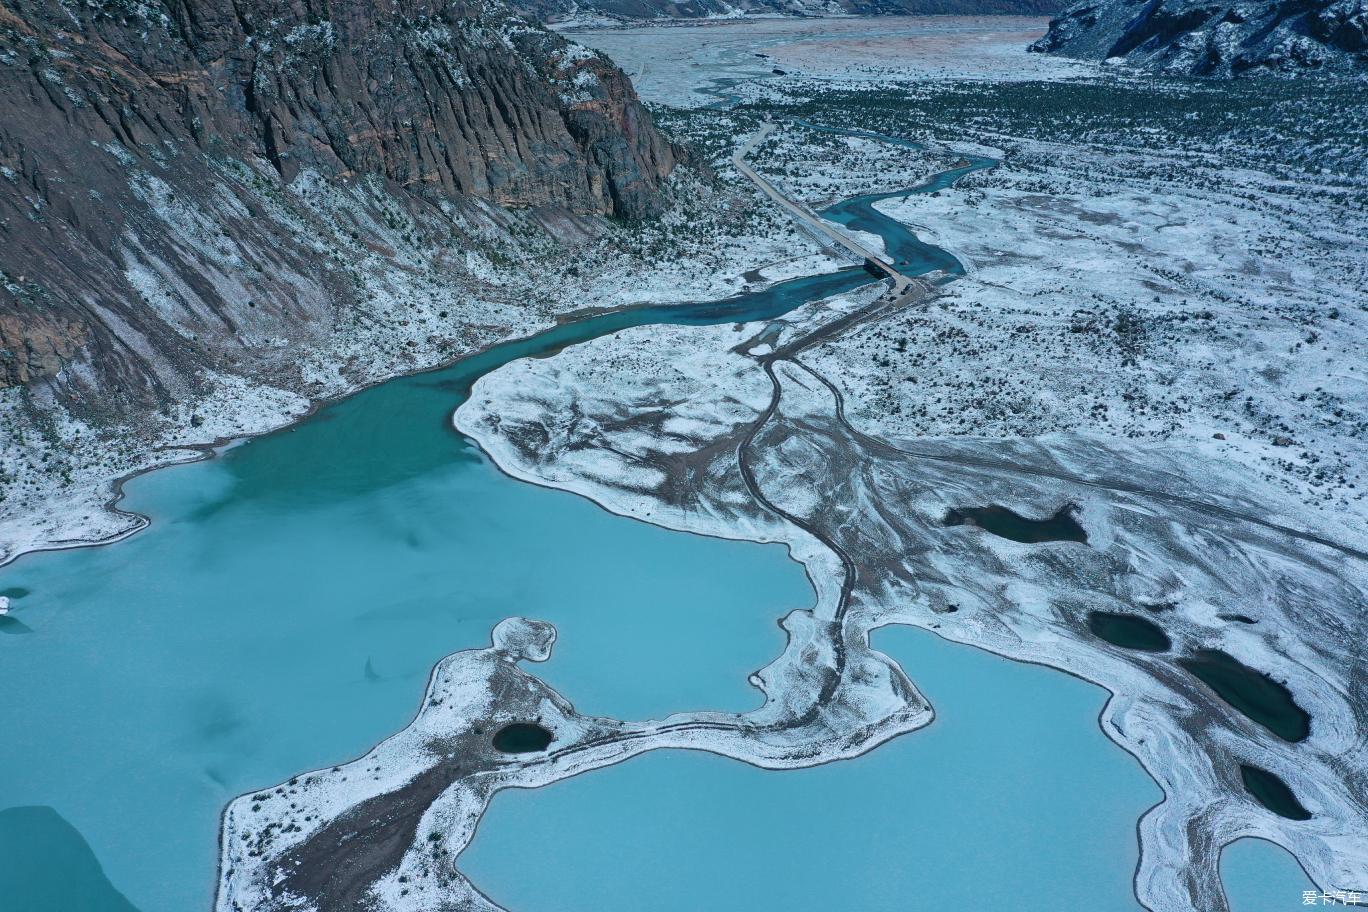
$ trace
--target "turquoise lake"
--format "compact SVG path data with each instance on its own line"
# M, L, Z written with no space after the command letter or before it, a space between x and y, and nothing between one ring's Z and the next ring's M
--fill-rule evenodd
M909 627L876 631L873 644L899 661L938 710L932 726L897 739L860 758L806 770L772 772L699 752L658 752L533 791L507 790L498 794L458 865L491 899L519 912L693 912L704 909L756 912L913 912L1003 905L1025 912L1142 912L1131 890L1138 853L1136 820L1163 795L1134 759L1107 740L1095 722L1107 695L1104 690L1045 668L1010 662Z
M1220 868L1232 912L1282 912L1303 907L1302 892L1317 890L1293 856L1279 846L1261 839L1245 838L1232 843L1223 850Z
M783 649L776 618L814 601L807 579L783 549L672 533L611 515L577 497L510 481L473 453L444 425L451 394L410 381L348 402L323 419L233 450L213 461L156 472L130 484L127 505L155 517L151 529L113 547L29 556L4 573L4 583L31 589L14 614L31 632L0 637L3 684L0 807L49 806L87 841L111 882L143 912L179 912L210 907L219 809L235 794L356 756L409 721L434 662L452 651L487 644L491 625L513 613L552 620L561 633L554 657L538 670L586 711L636 719L694 707L745 711L761 701L745 678ZM348 449L372 419L392 422L371 451ZM404 462L409 447L443 453L433 466ZM0 840L25 838L3 829L42 824L0 815ZM411 407L425 398L433 408L397 416L390 396Z
M128 483L124 507L151 515L152 528L110 547L31 555L0 571L0 590L25 591L0 627L0 770L0 906L8 912L175 912L209 908L214 885L219 811L234 795L357 756L410 720L434 662L452 651L486 644L491 625L512 614L551 620L561 632L553 659L536 670L586 712L635 719L694 709L746 710L760 701L745 679L784 646L777 619L814 601L810 584L782 548L673 533L611 515L585 500L505 478L450 428L449 415L476 376L513 358L537 355L631 325L764 320L871 280L862 270L844 270L717 302L600 315L492 349L441 371L395 380L330 406L302 424L231 449L211 461L161 470ZM524 912L594 908L592 872L612 871L666 908L798 909L853 883L875 910L907 896L915 877L965 877L942 902L966 904L974 883L1010 875L1014 890L1045 899L1013 901L1017 908L1053 912L1085 885L1099 892L1080 908L1135 909L1127 887L1136 859L1134 820L1159 794L1130 757L1104 739L1095 724L1103 692L1060 674L1009 662L912 631L886 631L875 642L901 660L939 708L937 723L852 762L802 772L770 773L700 754L657 753L532 794L501 794L467 855L477 884ZM854 201L841 209L929 268L952 266L869 206L881 196ZM535 879L509 850L541 850L563 878ZM796 845L837 863L825 868L770 866ZM1029 712L1005 712L1025 685L1033 689ZM789 885L767 871L794 871Z

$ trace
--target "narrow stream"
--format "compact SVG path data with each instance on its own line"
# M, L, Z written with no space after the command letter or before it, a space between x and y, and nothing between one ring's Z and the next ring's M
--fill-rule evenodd
M946 250L923 241L910 228L882 214L875 206L878 202L905 198L913 193L932 194L949 187L963 177L976 171L990 169L999 163L996 159L980 156L965 156L962 163L936 173L914 188L864 195L837 203L822 211L823 217L855 230L877 234L884 239L886 253L899 270L912 275L941 271L951 276L964 275L963 264ZM836 128L799 120L801 126L823 132L871 139L918 152L926 151L926 147L910 140L864 131Z

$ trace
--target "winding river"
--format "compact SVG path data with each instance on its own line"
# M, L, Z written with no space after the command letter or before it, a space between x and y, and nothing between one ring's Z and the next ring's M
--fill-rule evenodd
M492 348L440 370L392 381L328 406L297 425L228 449L212 460L160 470L128 482L124 506L153 517L149 529L116 546L33 554L0 572L0 589L16 594L14 614L0 625L0 852L3 907L28 912L178 912L209 908L213 891L219 810L233 795L356 756L409 720L432 665L448 652L485 644L491 625L512 613L548 619L561 630L554 659L537 671L589 713L640 719L686 709L748 710L760 702L745 678L783 649L775 619L814 600L802 570L781 548L678 534L608 514L582 498L509 480L450 427L449 416L478 377L516 358L539 356L631 326L762 321L873 281L861 268L783 281L765 290L719 301L602 313ZM800 774L762 774L713 757L654 755L577 782L519 797L527 813L512 815L502 797L471 850L476 881L493 896L528 902L525 912L590 908L592 863L558 866L560 902L545 903L519 881L516 850L534 820L649 841L695 784L720 814L677 831L724 844L763 813L773 813L794 839L838 845L875 863L895 858L877 827L903 819L896 839L943 841L965 877L996 869L969 825L936 832L937 813L991 821L1025 838L1042 805L1032 767L1000 767L985 752L994 740L986 722L959 721L946 708L944 722L858 762ZM1092 724L1104 694L1072 680L902 630L890 653L908 660L910 673L939 668L932 700L1002 703L1027 673L1037 696L1036 738L1079 742L1049 759L1058 784L1089 776L1106 798L1059 832L1067 845L1108 847L1073 859L1079 883L1106 894L1093 908L1133 910L1134 821L1158 796L1148 778ZM873 208L883 193L838 204L831 217L880 236L909 273L958 265ZM674 888L752 876L716 853L692 856L675 846ZM981 159L899 194L934 189L990 161ZM1004 776L1001 788L963 789L966 768L981 777ZM719 799L762 791L749 805ZM642 889L655 867L628 876ZM669 908L698 908L682 893ZM941 806L918 826L927 801ZM1021 876L1053 877L1047 865ZM1029 851L1010 856L1029 867Z

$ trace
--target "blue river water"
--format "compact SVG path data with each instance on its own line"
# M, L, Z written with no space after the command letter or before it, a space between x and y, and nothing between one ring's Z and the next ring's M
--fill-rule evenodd
M0 590L16 595L14 615L0 621L0 858L0 907L9 912L176 912L209 908L214 882L219 811L236 794L356 756L409 721L433 663L451 651L485 644L492 624L513 613L551 620L561 631L554 658L537 671L587 712L637 719L685 709L746 710L759 702L745 678L783 648L776 618L813 602L809 582L781 548L676 534L611 515L581 498L511 481L450 428L449 415L478 376L514 358L540 355L629 326L663 322L694 325L770 319L802 303L869 283L868 273L854 269L787 281L765 291L715 302L637 309L595 316L495 348L438 371L392 381L329 406L296 426L229 449L213 460L161 470L128 482L124 507L152 516L151 528L115 546L31 555L0 571ZM651 756L583 781L607 789L598 822L623 821L635 815L613 783L672 767L708 794L769 796L756 809L780 821L805 806L848 817L911 799L918 776L898 774L899 757L952 777L973 768L985 782L996 767L975 752L1011 747L991 729L951 719L850 764L769 778L745 767L698 755ZM1094 737L1098 694L1070 680L929 640L914 645L915 665L972 661L979 670L962 699L1007 704L1024 673L1038 675L1040 726L1063 737ZM1134 865L1134 845L1124 838L1153 791L1118 749L1096 768L1080 758L1073 773L1100 782L1093 815L1105 818L1108 851L1074 858L1083 882L1106 883L1115 908L1128 908L1120 871ZM1037 785L1017 771L981 832L1012 832L1030 841ZM864 219L896 249L916 236L872 209L873 197L844 203L836 216ZM994 857L958 826L942 838L954 854L992 866ZM507 800L503 797L471 856L488 859ZM497 897L522 888L496 876L479 883ZM953 777L934 800L955 803L953 789L981 790ZM695 876L716 858L678 856Z
M993 159L981 156L965 156L963 163L936 173L917 187L861 196L834 204L821 213L825 218L856 230L877 234L883 238L886 253L897 268L910 274L922 274L938 270L953 276L964 274L963 265L948 251L919 239L914 231L886 217L874 207L879 202L907 197L913 193L935 193L951 186L962 177L975 171L991 168L998 163ZM917 142L864 131L830 127L800 120L802 126L819 131L866 138L921 152L925 148Z

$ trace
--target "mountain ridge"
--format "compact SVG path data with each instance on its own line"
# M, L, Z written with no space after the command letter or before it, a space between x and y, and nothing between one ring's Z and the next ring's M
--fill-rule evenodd
M1368 5L1362 0L1278 0L1274 2L1234 2L1221 0L1079 0L1053 19L1047 33L1030 50L1084 59L1122 59L1131 64L1176 75L1228 77L1259 73L1335 72L1344 73L1368 72Z
M206 370L238 375L289 366L288 348L321 340L367 307L329 238L340 233L384 250L365 223L415 220L422 230L472 238L504 208L558 210L579 215L642 218L659 211L659 186L675 165L675 150L655 128L627 79L611 62L492 3L398 0L382 10L363 0L239 0L223 7L201 0L100 0L71 9L56 0L0 3L0 229L0 387L24 386L60 402L82 418L113 421L192 396ZM365 192L367 213L332 218L307 204L339 187Z

